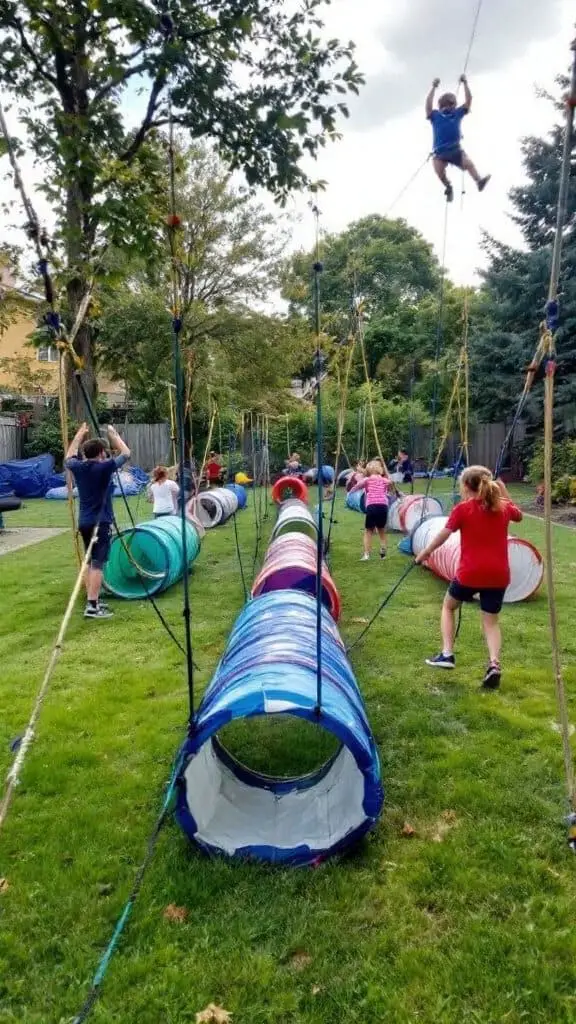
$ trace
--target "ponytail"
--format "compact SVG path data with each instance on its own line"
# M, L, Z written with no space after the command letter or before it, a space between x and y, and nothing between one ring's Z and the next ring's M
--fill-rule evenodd
M499 511L502 505L502 493L490 470L482 466L473 466L464 470L460 479L463 486L482 502L485 508L491 511Z

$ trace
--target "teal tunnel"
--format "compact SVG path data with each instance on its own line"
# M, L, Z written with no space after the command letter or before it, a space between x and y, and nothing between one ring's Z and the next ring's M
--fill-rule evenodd
M184 570L184 561L181 518L174 514L142 523L121 533L112 541L110 555L104 570L104 585L109 592L117 597L129 600L139 599L158 594L173 585L182 577ZM200 539L193 524L186 520L186 543L188 564L192 565L200 550Z

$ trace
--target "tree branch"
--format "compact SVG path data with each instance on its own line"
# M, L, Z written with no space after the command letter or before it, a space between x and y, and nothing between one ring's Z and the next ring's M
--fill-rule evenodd
M55 88L59 88L56 78L53 76L43 67L40 59L27 39L24 31L24 27L20 19L14 18L13 25L19 36L22 48L28 55L31 59L38 74L47 81Z
M167 75L165 69L158 73L151 90L146 113L134 138L126 150L119 158L123 163L129 163L133 160L154 123L154 115L156 111L159 98L167 82Z
M115 88L124 84L130 78L146 70L149 65L149 61L142 61L141 63L130 68L128 68L121 78L116 80L112 79L98 90L93 97L92 104L95 105L100 102ZM127 59L129 62L133 60L146 49L144 44L134 51Z

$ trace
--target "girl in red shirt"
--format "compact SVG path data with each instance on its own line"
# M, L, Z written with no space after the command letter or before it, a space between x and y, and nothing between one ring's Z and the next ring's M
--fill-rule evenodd
M456 531L460 531L461 555L455 579L450 585L443 603L441 619L443 650L438 656L425 660L432 667L452 669L456 666L453 650L455 632L455 613L462 603L471 601L479 594L483 629L489 655L489 664L482 683L483 688L495 689L500 685L501 673L500 663L501 633L498 618L510 579L508 552L508 524L522 521L522 511L513 504L503 483L494 479L489 469L481 466L473 466L464 470L460 479L462 501L454 507L445 527L416 558L417 565L422 563Z

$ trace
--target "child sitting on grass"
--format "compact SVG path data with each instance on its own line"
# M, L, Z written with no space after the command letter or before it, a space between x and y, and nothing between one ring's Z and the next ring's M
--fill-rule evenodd
M380 460L376 459L370 461L366 467L366 477L361 480L350 489L350 494L364 489L366 496L365 501L366 507L362 562L370 559L373 536L377 531L380 541L380 558L384 559L386 555L386 529L388 513L390 481L388 473Z
M460 479L461 502L453 508L445 527L415 559L417 564L424 563L436 549L442 546L453 532L460 531L461 554L455 580L450 585L444 599L441 617L442 653L425 661L431 668L454 669L455 612L463 603L472 601L475 595L479 594L483 629L489 656L489 663L482 682L484 689L496 689L500 685L501 675L500 659L501 645L501 633L498 618L510 579L508 548L508 524L522 521L522 511L511 501L504 483L494 480L490 470L482 466L473 466L464 470Z

